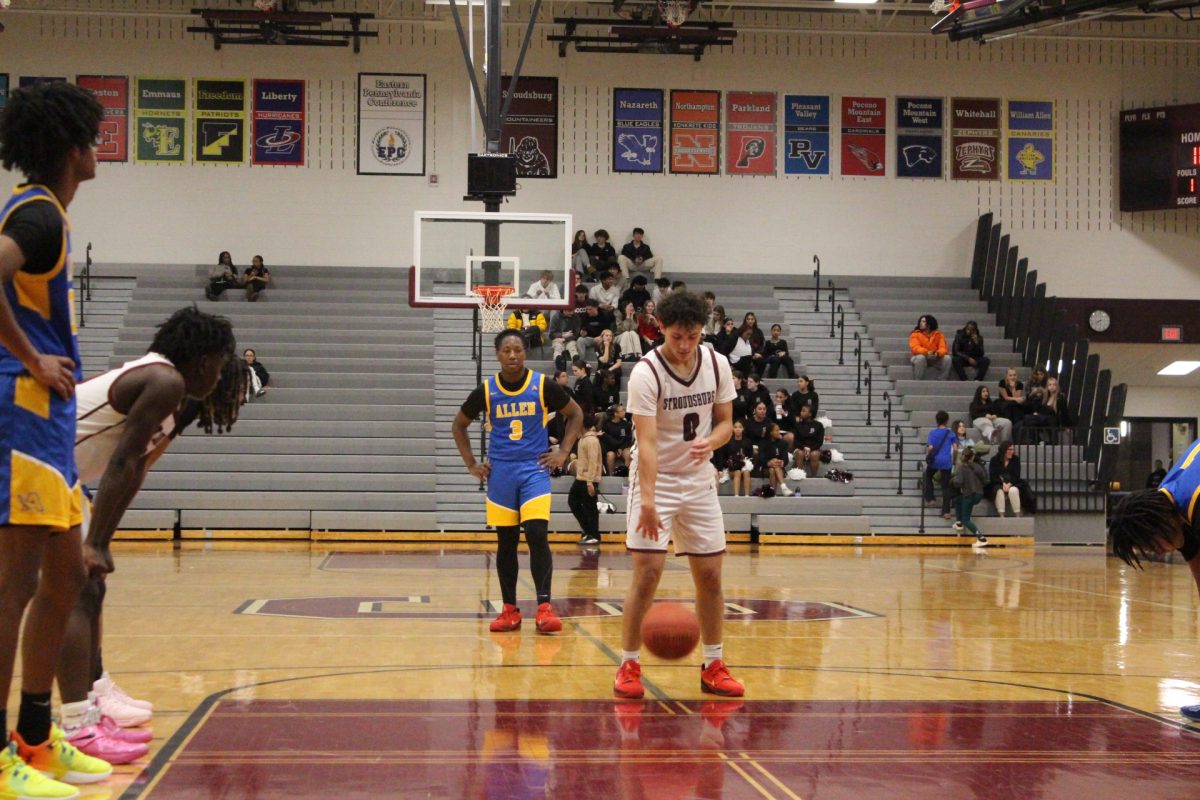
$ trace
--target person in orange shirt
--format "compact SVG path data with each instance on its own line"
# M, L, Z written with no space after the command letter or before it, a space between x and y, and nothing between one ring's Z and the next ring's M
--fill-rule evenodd
M936 318L926 313L919 318L917 325L910 335L909 340L910 353L914 379L923 380L927 369L938 371L940 380L947 380L952 366L945 337L939 330Z

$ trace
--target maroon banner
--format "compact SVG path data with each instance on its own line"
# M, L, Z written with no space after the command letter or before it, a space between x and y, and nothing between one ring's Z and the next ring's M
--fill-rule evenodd
M1000 100L991 98L957 98L952 98L951 128L952 158L951 177L955 180L998 180L1000 176Z
M104 109L104 115L100 125L100 133L95 150L97 162L127 162L128 156L129 78L124 76L78 75L77 84L93 93Z
M729 175L776 175L777 126L777 101L775 93L763 92L729 92L726 97L727 151L725 172Z
M881 176L885 175L887 99L880 97L842 97L842 110L841 175L846 176Z
M670 97L671 114L670 119L671 152L670 161L671 173L716 175L720 173L720 92L704 90L672 90Z
M557 178L558 160L558 79L553 77L532 77L520 76L501 135L501 145L508 152L516 155L516 174L521 177L544 178ZM511 77L502 77L502 98L507 99Z

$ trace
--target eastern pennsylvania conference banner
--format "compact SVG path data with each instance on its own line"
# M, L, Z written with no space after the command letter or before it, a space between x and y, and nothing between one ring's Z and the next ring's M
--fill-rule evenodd
M1000 100L991 98L952 98L952 178L956 180L998 180L1000 176L998 157L999 153L1000 121Z
M253 83L252 164L260 165L304 166L305 161L305 120L306 106L305 95L306 85L304 80L279 80L255 79Z
M186 81L182 79L146 78L135 78L134 152L136 162L185 164L187 157L187 126Z
M846 176L881 176L885 175L887 99L880 97L842 97L841 175Z
M1052 181L1054 177L1054 101L1009 100L1008 104L1007 127L1008 177L1013 180Z
M245 160L245 137L246 81L226 79L215 80L197 79L195 83L194 101L195 161L201 163L242 164Z
M660 89L640 89L616 88L613 95L613 141L612 170L616 173L661 173L663 166L664 92Z
M516 155L516 175L520 177L539 178L556 178L558 167L558 79L553 77L519 77L501 134L501 146L504 151ZM501 90L502 102L507 101L512 77L503 76Z
M671 141L670 172L680 174L720 174L720 91L671 90Z
M897 97L897 167L896 176L903 178L943 178L944 129L945 123L943 98L922 97Z
M777 111L775 94L768 92L745 92L729 91L726 96L727 156L725 172L729 175L751 175L772 176L776 174Z
M129 79L125 76L78 75L77 84L93 93L104 109L104 115L101 122L98 142L95 149L97 161L104 162L124 162L128 160Z
M361 175L395 175L418 176L425 174L426 102L426 74L400 74L358 73L359 97L357 127L358 131L357 172Z
M826 96L788 94L784 96L784 172L788 175L830 175L830 97Z

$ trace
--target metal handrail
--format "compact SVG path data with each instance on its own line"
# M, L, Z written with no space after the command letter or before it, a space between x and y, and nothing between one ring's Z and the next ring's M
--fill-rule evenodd
M903 474L904 452L904 444L905 440L903 431L900 425L894 425L894 431L897 437L897 442L895 445L895 449L898 454L898 474L897 495L903 495Z
M892 400L889 392L884 391L881 398L887 403L887 407L883 412L883 416L886 421L885 427L886 431L885 456L885 460L891 460L892 445L891 441L892 429Z
M872 416L872 391L873 381L871 365L869 363L865 363L867 370L867 376L865 381L867 392L867 410L866 425L869 426L873 425Z
M862 361L861 357L862 349L861 337L859 333L855 331L854 336L856 343L853 353L856 359L856 394L862 394L861 383L861 373Z
M833 280L828 281L830 309L830 327L829 338L834 338L836 309L835 304L835 293L836 289Z
M814 297L814 312L819 312L820 310L819 304L820 296L820 259L815 253L813 256L813 261L816 265L816 268L813 273L815 278Z
M926 532L925 523L926 512L925 491L926 483L928 480L928 472L922 463L918 462L918 468L922 474L918 481L921 489L919 493L920 503L920 511L918 533L924 534Z
M839 366L844 365L845 318L845 312L842 304L837 304L837 310L840 315L837 325L839 332Z

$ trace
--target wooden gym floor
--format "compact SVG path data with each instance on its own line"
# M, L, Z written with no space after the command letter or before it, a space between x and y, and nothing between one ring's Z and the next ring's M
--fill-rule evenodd
M615 703L610 694L630 561L621 548L557 547L554 588L565 631L557 637L536 636L530 622L520 634L490 635L485 625L498 596L487 547L465 545L412 546L185 543L180 550L167 545L120 545L107 603L105 665L130 693L156 703L152 757L83 792L87 798L778 798L1108 798L1194 796L1200 775L1200 743L1177 717L1178 705L1200 701L1200 655L1196 591L1186 568L1155 564L1137 574L1095 549L997 549L981 554L948 549L742 548L726 556L726 658L747 687L745 702L714 701L699 691L697 659L665 664L645 655L646 702ZM669 562L659 596L690 597L691 579L683 562ZM527 614L534 608L524 560L520 601Z

